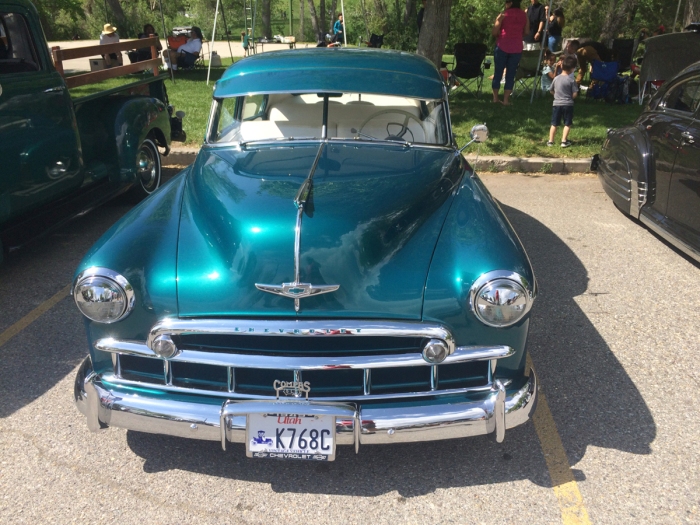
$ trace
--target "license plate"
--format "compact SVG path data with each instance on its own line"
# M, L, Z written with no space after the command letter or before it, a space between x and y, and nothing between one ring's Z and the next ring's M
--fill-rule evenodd
M311 416L287 414L248 414L247 419L247 425L246 452L248 457L264 458L330 461L335 460L335 417L327 415L321 416Z

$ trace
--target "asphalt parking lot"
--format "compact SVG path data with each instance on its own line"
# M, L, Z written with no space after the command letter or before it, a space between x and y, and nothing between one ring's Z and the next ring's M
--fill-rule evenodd
M698 360L700 353L700 267L614 208L595 177L588 175L548 175L486 174L481 177L500 203L528 251L541 289L533 310L529 346L540 384L540 402L534 421L507 432L505 442L499 445L486 438L361 448L357 456L350 447L339 447L336 462L325 464L247 459L242 445L229 446L225 453L219 444L137 433L114 428L92 434L71 400L75 369L88 350L80 314L66 293L75 267L93 242L129 208L117 200L79 219L25 249L11 254L0 267L0 522L5 523L325 523L488 523L612 523L700 523L700 388Z

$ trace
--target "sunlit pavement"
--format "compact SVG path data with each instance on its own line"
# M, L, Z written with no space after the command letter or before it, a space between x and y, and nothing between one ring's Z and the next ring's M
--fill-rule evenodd
M700 353L700 269L649 232L616 210L593 176L487 174L482 177L517 231L532 260L541 291L533 309L529 346L546 404L541 403L534 422L507 432L505 442L499 445L487 438L362 448L357 456L351 447L340 447L335 463L323 464L247 459L240 444L223 453L219 444L137 433L113 428L92 435L71 400L75 369L87 351L81 318L70 297L61 298L83 253L129 207L118 200L75 221L24 250L11 254L0 268L0 522L5 523L264 523L594 523L698 523L700 423L697 357Z

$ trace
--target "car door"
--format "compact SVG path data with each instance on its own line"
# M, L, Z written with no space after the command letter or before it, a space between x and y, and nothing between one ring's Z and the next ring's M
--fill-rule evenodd
M693 109L687 105L687 89L694 89L694 84L688 85L689 78L684 78L675 82L668 90L659 104L656 111L647 115L640 123L650 138L654 168L654 197L651 207L661 215L666 215L673 168L682 142L682 135L690 125L693 119Z
M81 186L82 171L80 165L79 142L70 96L61 77L53 68L36 15L19 5L0 10L0 111L0 225L5 223Z
M680 95L682 99L676 104L689 108L694 113L694 117L680 135L681 139L675 161L670 185L666 215L675 222L678 227L685 229L688 234L695 237L694 243L692 238L687 239L700 247L700 72L692 78L686 82L683 91Z

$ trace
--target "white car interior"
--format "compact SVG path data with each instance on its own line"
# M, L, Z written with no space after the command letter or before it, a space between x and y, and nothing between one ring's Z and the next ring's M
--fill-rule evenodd
M446 136L443 106L439 101L424 101L406 97L348 93L330 96L328 103L327 139L338 139L393 140L413 143L446 144ZM298 95L288 94L256 95L219 100L216 131L211 138L213 142L244 142L274 139L287 139L322 138L322 129L324 98L315 93ZM236 103L243 104L237 120Z

